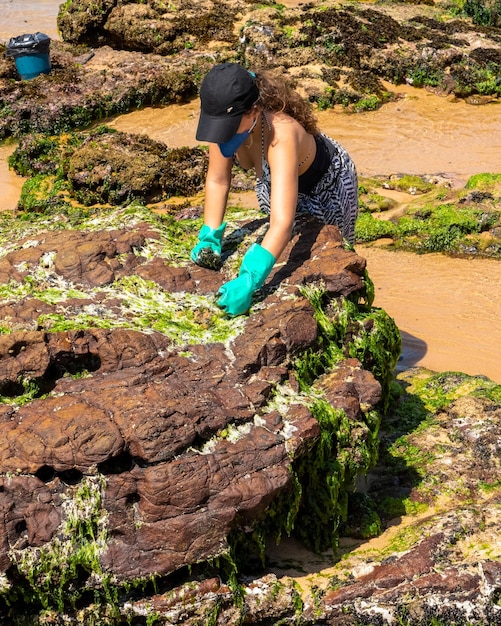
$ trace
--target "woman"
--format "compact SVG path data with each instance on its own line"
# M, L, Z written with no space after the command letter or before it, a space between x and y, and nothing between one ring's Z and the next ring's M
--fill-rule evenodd
M309 105L283 81L261 72L255 74L234 63L223 63L213 67L204 78L200 89L201 112L196 135L197 140L209 142L209 164L205 187L204 223L199 234L199 240L191 253L192 260L202 266L216 268L219 264L225 226L224 217L231 180L231 171L234 160L245 169L254 168L257 176L256 192L260 208L270 215L269 227L260 245L255 242L244 256L238 277L222 285L218 305L231 316L243 314L249 309L254 291L262 286L273 266L290 240L296 212L309 213L325 223L337 225L344 237L353 244L355 223L358 212L358 195L356 170L350 157L340 145L320 132Z

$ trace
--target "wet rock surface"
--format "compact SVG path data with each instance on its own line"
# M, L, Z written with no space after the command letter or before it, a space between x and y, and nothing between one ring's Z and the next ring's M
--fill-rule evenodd
M356 578L354 582L334 591L327 592L322 601L323 617L316 624L357 624L371 618L373 623L387 624L397 619L406 619L410 624L428 623L433 619L446 623L462 623L467 620L474 623L496 624L501 613L496 605L497 588L501 579L501 564L496 560L485 560L472 564L457 562L453 557L454 547L459 538L475 532L481 523L473 511L467 509L441 516L422 530L427 535L405 554L391 559L386 563L366 568L373 570Z
M200 63L184 56L175 61L159 55L145 55L139 52L116 50L106 45L92 51L76 49L63 43L51 42L51 61L53 68L50 74L38 76L30 81L16 80L16 68L5 60L0 62L0 96L4 111L0 124L0 138L19 136L28 132L56 133L89 126L92 122L146 105L179 102L196 96ZM80 60L93 54L92 59L83 65Z
M372 549L369 541L359 555L356 550L348 556L347 563L331 569L332 586L316 597L317 603L305 612L312 623L327 624L392 623L401 619L410 624L448 623L498 624L501 616L498 598L501 571L499 534L496 521L500 500L499 490L495 487L500 477L498 446L501 421L499 400L476 396L487 382L455 373L432 375L417 369L401 376L402 382L417 387L423 379L427 387L454 399L435 412L427 427L416 429L401 437L390 436L394 443L389 446L394 462L400 453L406 461L408 469L392 470L386 450L382 452L380 465L372 475L367 493L377 504L381 512L398 493L416 506L414 513L400 518L388 518L384 524L389 544L380 543ZM382 446L386 448L392 420L383 425ZM400 532L392 532L392 526L406 520Z
M150 243L158 243L161 234L155 226L138 220L127 228L41 232L12 243L12 250L2 257L2 284L14 290L43 269L45 277L39 283L41 297L5 300L1 306L2 321L9 329L0 336L0 392L6 401L0 413L5 435L0 446L1 488L4 533L0 561L8 581L13 567L28 577L25 560L30 553L42 569L61 541L74 541L65 534L70 525L91 524L82 536L92 543L100 533L106 533L93 565L118 585L151 577L162 579L193 565L228 555L230 537L251 532L277 507L285 517L294 500L297 481L292 466L308 454L319 439L321 428L300 388L293 360L322 346L315 309L299 289L322 283L325 303L364 294L365 260L343 247L338 229L306 220L272 275L254 314L229 323L241 329L224 342L183 343L168 332L141 331L125 327L97 328L86 318L81 327L58 331L58 324L70 323L83 311L93 311L96 320L107 315L127 319L127 302L108 289L124 280L143 275L164 293L208 297L232 272L228 262L219 273L189 264L179 267L159 257L148 260L142 253ZM336 375L323 377L319 389L338 410L345 409L348 420L342 446L346 455L354 454L344 481L368 463L363 454L356 460L358 446L370 448L375 423L366 417L381 402L381 385L357 358L346 358L340 362ZM58 285L69 295L51 303L43 289ZM203 326L212 323L202 313L198 323Z
M332 554L321 587L302 588L271 559L267 564L270 574L241 578L242 603L236 602L234 589L198 570L195 564L224 556L235 532L247 533L276 506L294 506L294 464L300 464L322 437L322 425L301 394L293 359L319 348L322 333L312 303L298 290L321 283L325 289L324 312L338 300L363 292L365 260L343 247L337 229L304 222L260 295L260 303L230 341L182 344L168 333L88 326L64 331L49 327L55 311L70 321L78 308L97 307L101 315L123 309L123 300L102 290L128 276L145 274L150 282L179 294L211 294L231 271L228 261L218 273L189 264L178 268L162 258L148 259L140 252L162 238L157 226L137 219L133 226L112 230L48 232L24 238L16 249L5 256L4 284L22 284L45 257L48 285L52 276L86 292L55 303L33 298L3 302L0 312L10 331L0 336L0 379L3 398L25 395L27 380L35 383L34 395L22 403L3 404L0 413L4 435L1 446L3 534L0 562L8 581L14 567L27 576L21 555L50 553L64 539L64 528L92 520L92 536L104 536L97 557L101 575L112 575L117 586L155 576L161 588L119 603L119 615L140 615L154 609L160 623L198 624L217 614L217 623L241 623L388 624L404 619L410 624L449 623L497 624L500 577L497 522L499 471L500 411L493 384L458 374L430 377L427 388L450 399L441 403L428 428L414 430L398 414L382 420L380 462L370 474L368 494L381 518L378 533L391 533L406 500L423 513L408 515L400 536L393 536L384 550L351 549L343 560ZM330 371L318 376L313 385L331 407L347 417L337 459L349 459L351 481L359 468L368 468L363 452L376 433L373 410L381 405L381 385L360 360L347 355ZM66 266L56 260L67 247L79 261ZM405 466L388 462L391 445L393 454L411 455ZM176 584L188 565L198 572L189 583ZM407 387L422 376L418 371L402 380ZM119 254L122 263L110 271L109 262ZM89 255L90 241L102 251Z
M207 155L200 149L179 148L169 150L164 143L153 141L145 136L128 134L119 132L108 133L103 130L98 134L90 133L75 150L68 154L65 170L75 198L85 205L104 203L118 205L138 199L144 202L152 203L166 197L181 195L192 195L203 187L207 165Z

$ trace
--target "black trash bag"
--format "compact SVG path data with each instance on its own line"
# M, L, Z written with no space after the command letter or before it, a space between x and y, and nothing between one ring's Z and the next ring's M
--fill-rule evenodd
M33 34L24 34L10 39L6 47L5 56L15 58L21 56L40 54L48 52L50 45L50 37L43 33L37 32Z

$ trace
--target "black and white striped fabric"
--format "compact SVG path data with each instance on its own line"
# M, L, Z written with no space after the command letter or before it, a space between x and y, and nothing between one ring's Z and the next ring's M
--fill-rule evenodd
M347 152L339 143L322 133L323 140L327 143L331 159L330 166L319 181L308 194L298 193L297 214L309 214L326 224L336 225L344 238L353 244L354 240L355 223L358 215L358 181L355 165ZM271 177L269 165L264 156L264 147L263 145L262 166L262 176L256 180L255 190L260 209L265 213L270 214Z

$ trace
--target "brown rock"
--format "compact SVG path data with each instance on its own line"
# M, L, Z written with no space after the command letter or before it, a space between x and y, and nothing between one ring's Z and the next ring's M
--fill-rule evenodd
M361 364L357 359L351 358L340 362L333 371L319 378L316 385L325 392L327 400L333 407L344 410L351 419L356 419L360 417L361 407L375 406L381 399L381 386L371 373L363 369Z
M61 500L59 494L54 492L37 478L30 476L13 476L8 478L4 476L0 480L0 508L3 518L3 529L0 553L0 564L4 572L10 565L8 554L11 547L21 549L29 545L36 546L42 546L53 537L61 521L62 513L60 508Z
M355 262L353 253L343 253L337 230L327 226L327 234L317 228L293 239L284 256L288 259L287 266L279 265L261 292L264 306L246 318L242 333L228 343L181 346L176 351L170 338L157 332L92 328L52 333L49 329L0 335L0 370L5 384L14 385L20 376L38 377L51 393L16 408L3 408L0 417L6 433L0 444L0 467L22 479L35 481L40 500L27 499L22 509L18 499L29 482L5 499L4 518L9 520L9 538L0 549L0 563L9 568L9 541L22 541L21 546L42 546L60 532L64 522L60 494L71 495L88 474L103 477L103 507L107 515L108 543L101 560L104 571L124 581L144 576L168 575L183 567L226 553L231 531L252 529L280 497L296 489L290 463L309 451L320 435L320 426L300 398L283 409L267 410L278 384L289 384L294 392L299 392L291 362L298 354L317 347L318 330L313 307L297 290L303 279L299 250L312 250L305 271L332 284L331 273L363 272L363 262ZM48 275L53 271L72 283L95 288L132 271L172 292L208 293L227 278L224 273L191 266L175 267L158 258L147 262L133 253L144 243L149 231L142 225L136 228L91 233L70 231L41 234L32 259L46 259ZM343 363L323 381L327 397L343 405L355 418L379 400L379 386L353 358ZM100 295L58 303L46 309L33 300L29 308L38 319L40 310L73 314L85 306L122 308L102 291ZM352 428L352 444L367 436L361 425ZM273 291L276 279L282 273L285 298ZM19 305L6 304L4 310L20 321ZM67 376L84 370L86 377ZM356 279L344 292L357 288ZM317 257L326 254L325 266ZM283 275L288 264L293 270Z
M195 283L190 273L187 268L179 268L170 266L165 262L159 259L155 259L149 263L143 265L137 269L137 275L147 280L153 281L167 291L175 293L176 292L188 291L190 292L195 290Z
M253 317L248 321L246 334L238 336L233 344L233 351L236 356L235 369L243 376L247 376L263 367L275 367L281 365L289 355L313 345L317 338L317 327L312 306L305 299L300 298L296 301L276 302Z
M43 465L53 467L57 472L75 468L82 471L87 471L93 466L123 451L124 441L119 431L111 421L106 411L93 407L83 398L72 398L66 396L62 398L54 397L36 401L19 409L11 423L11 427L5 438L0 451L0 466L6 472L22 472L35 474ZM81 423L84 416L85 426Z
M0 304L0 319L9 324L13 330L17 330L17 326L25 327L30 324L35 326L40 315L45 315L54 311L52 306L40 300L34 298L30 298L20 302L15 302Z
M45 339L44 333L33 331L18 331L5 335L0 335L0 384L8 382L16 384L22 379L37 378L42 377L45 373L50 361Z

